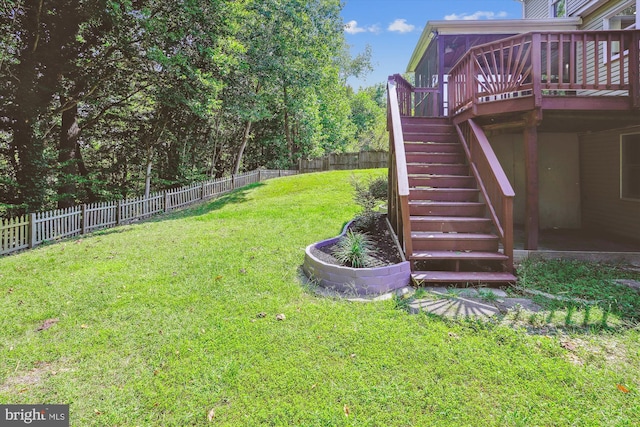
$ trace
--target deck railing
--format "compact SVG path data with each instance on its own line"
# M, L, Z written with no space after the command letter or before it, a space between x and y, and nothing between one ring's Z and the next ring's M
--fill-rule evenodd
M513 270L513 201L515 194L513 189L490 144L481 128L472 119L455 126L466 154L471 170L477 181L503 247L503 252L508 258L505 266L508 272Z
M613 30L607 31L537 32L524 34L473 47L450 71L448 79L448 95L449 115L453 116L481 103L532 96L534 108L540 107L544 96L609 96L628 97L632 108L640 108L640 30Z
M392 75L388 82L388 107L387 111L388 121L387 125L390 137L388 179L389 184L388 201L388 218L402 246L406 257L412 254L409 205L409 185L403 134L401 122L401 111L404 107L406 113L411 104L407 104L407 89L403 82L412 87L403 79L398 83Z
M416 88L399 74L395 74L389 78L396 83L396 88L398 100L399 111L401 116L420 116L431 117L440 115L439 91L438 88Z

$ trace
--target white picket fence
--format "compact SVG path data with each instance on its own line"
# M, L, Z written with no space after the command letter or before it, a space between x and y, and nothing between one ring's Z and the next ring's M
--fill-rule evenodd
M198 183L183 187L154 193L147 198L143 196L115 201L86 204L69 208L29 214L18 217L0 220L0 255L5 255L23 249L32 248L45 242L50 242L140 220L189 205L200 201L220 196L242 187L276 177L288 176L297 174L297 170L256 170L250 172Z

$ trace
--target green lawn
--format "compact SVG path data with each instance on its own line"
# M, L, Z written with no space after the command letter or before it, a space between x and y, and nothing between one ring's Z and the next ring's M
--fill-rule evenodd
M411 315L395 306L393 301L362 304L320 298L305 290L298 279L305 245L336 235L357 210L351 199L350 172L330 172L276 179L240 190L218 200L145 223L123 227L0 259L0 403L69 403L72 426L184 426L195 425L245 426L521 426L550 425L636 426L640 418L640 330L634 328L559 336L527 334L523 329L477 321L449 321L425 315ZM36 331L46 319L59 320L46 330ZM384 171L357 171L358 176ZM285 313L284 322L274 318Z

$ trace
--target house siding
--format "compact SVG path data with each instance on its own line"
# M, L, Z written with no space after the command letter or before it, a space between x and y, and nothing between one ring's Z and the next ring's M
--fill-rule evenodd
M629 0L610 0L603 6L597 9L592 13L588 15L582 17L583 23L580 29L585 30L604 30L604 25L603 20L610 12L612 10L622 5L622 4L629 3Z
M574 16L574 14L584 6L589 3L593 1L594 0L567 0L566 2L566 6L567 16Z
M640 131L640 127L622 130L610 131L581 135L580 140L580 158L582 197L582 218L585 227L640 241L640 201L620 200L620 134Z
M549 18L549 0L527 0L524 4L524 19L540 19Z
M539 212L541 229L563 228L568 229L581 228L579 143L577 133L538 133ZM526 184L523 134L503 134L488 137L490 142L516 194L514 201L514 222L518 224L524 224L525 218Z

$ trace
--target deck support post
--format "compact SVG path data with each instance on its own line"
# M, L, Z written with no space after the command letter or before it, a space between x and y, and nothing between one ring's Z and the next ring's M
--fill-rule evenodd
M526 185L525 226L525 250L537 250L538 246L539 230L539 188L538 157L537 126L539 123L538 116L535 111L527 117L527 123L524 130L525 177Z

